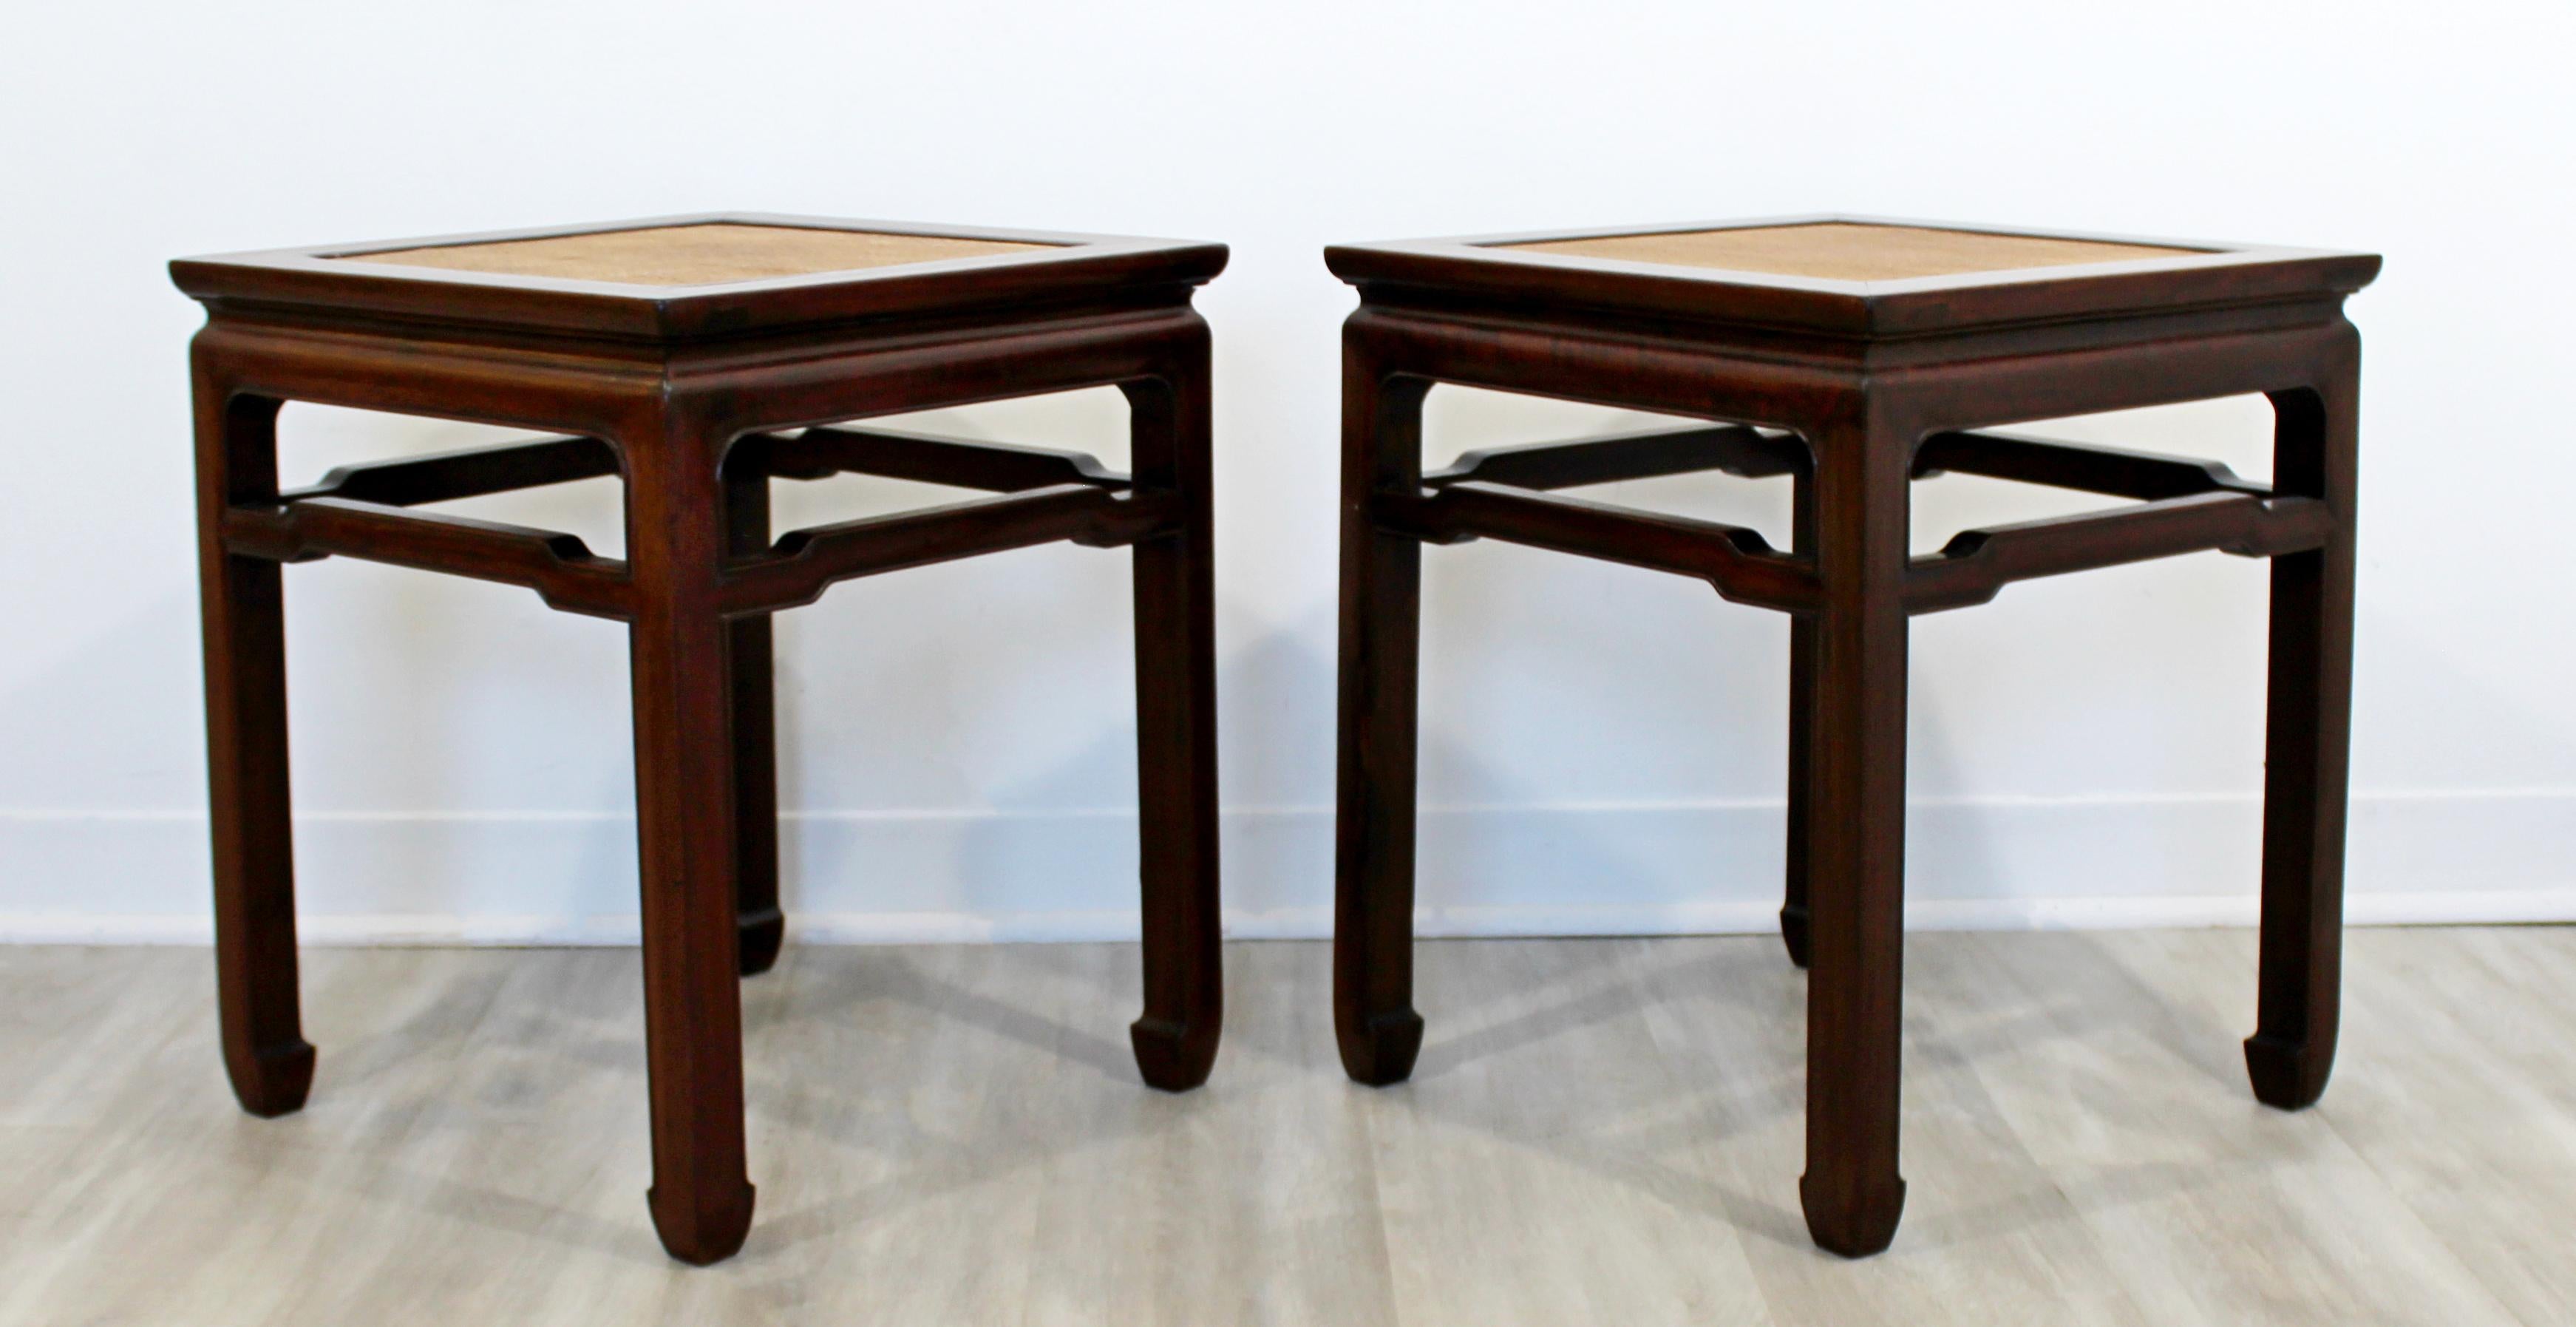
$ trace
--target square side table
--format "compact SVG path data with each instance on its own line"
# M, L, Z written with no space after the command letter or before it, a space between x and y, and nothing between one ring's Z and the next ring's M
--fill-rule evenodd
M631 651L655 1225L674 1257L706 1263L734 1253L749 1227L737 973L765 970L780 946L770 614L812 601L839 580L1057 540L1133 549L1146 1003L1131 1038L1145 1080L1176 1091L1204 1081L1220 1025L1208 334L1190 299L1226 262L1219 244L742 214L180 259L172 278L209 312L193 348L221 1040L234 1091L255 1115L301 1107L315 1066L298 1010L280 563L340 554L529 587L556 608L626 623ZM1082 454L977 444L844 424L856 418L1097 386L1117 386L1131 403L1134 475L1113 474ZM561 436L340 469L309 488L280 488L274 422L288 400L514 426ZM624 480L627 558L602 558L572 535L419 510L444 501L606 475ZM845 472L891 476L983 491L967 501L770 536L769 481Z
M2358 338L2341 305L2379 271L2375 255L1822 216L1335 246L1325 259L1362 299L1345 328L1335 1007L1343 1064L1362 1083L1387 1084L1408 1076L1424 1029L1410 999L1420 546L1492 538L1700 578L1725 598L1793 614L1788 878L1781 925L1792 959L1809 969L1807 1168L1800 1187L1811 1234L1822 1247L1855 1257L1887 1246L1902 1210L1898 1125L1908 617L1985 602L2013 581L2211 549L2272 560L2259 1018L2245 1054L2257 1096L2285 1109L2312 1103L2324 1087L2336 1039L2351 666ZM2276 409L2274 482L2248 483L2218 464L1989 432L1996 425L2247 393L2265 393ZM1439 382L1689 416L1706 425L1474 453L1433 474L1420 465L1420 405ZM1947 470L2135 499L2117 510L1960 533L1935 555L1909 556L1909 484ZM1795 477L1792 547L1778 550L1753 531L1559 494L1582 485L1709 470Z

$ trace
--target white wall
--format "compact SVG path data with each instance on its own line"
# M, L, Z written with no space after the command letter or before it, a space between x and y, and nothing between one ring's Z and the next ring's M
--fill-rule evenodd
M198 318L160 268L181 253L735 207L1224 239L1235 260L1201 300L1218 336L1226 888L1237 934L1321 933L1328 914L1336 324L1352 301L1317 257L1334 240L1831 209L2381 250L2387 274L2352 306L2368 342L2352 888L2357 918L2576 917L2576 575L2568 565L2568 267L2576 21L2565 3L2063 5L1307 3L1274 6L466 0L430 7L154 4L16 10L0 55L0 372L9 390L0 569L0 936L202 935L205 875L183 345ZM1778 876L1785 626L1684 581L1482 544L1430 553L1423 782L1428 925L1454 931L1766 927ZM1132 739L1124 557L1058 546L845 586L781 627L790 900L805 936L1112 935L1132 928ZM1993 607L1921 620L1915 635L1913 896L1927 924L2248 919L2253 911L2264 597L2260 568L2216 555L2013 588ZM632 930L623 640L613 625L547 613L525 592L337 561L289 571L296 770L308 935L616 936ZM463 427L289 410L287 471L468 441ZM2261 470L2263 411L2232 403L2083 423L2083 436L2213 453ZM1635 423L1591 409L1437 393L1436 450ZM1114 395L964 411L940 423L982 435L1123 452ZM2070 507L2065 497L1950 478L1920 490L1920 538ZM1781 487L1704 477L1629 486L1615 498L1785 527ZM614 545L614 491L588 485L482 504ZM928 491L855 479L789 493L789 519L896 507Z

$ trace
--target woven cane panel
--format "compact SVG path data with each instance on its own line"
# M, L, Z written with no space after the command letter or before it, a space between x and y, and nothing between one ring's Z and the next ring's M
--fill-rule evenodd
M727 223L709 223L387 251L335 255L347 261L639 285L704 285L1022 253L1060 247L1052 245L858 231Z
M2202 251L2182 248L1900 226L1837 222L1544 241L1495 246L1516 251L1862 282L2178 257Z

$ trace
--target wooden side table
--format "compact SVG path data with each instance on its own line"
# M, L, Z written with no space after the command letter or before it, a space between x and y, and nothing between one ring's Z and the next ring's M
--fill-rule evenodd
M1810 968L1805 1214L1816 1243L1851 1257L1884 1249L1899 1219L1898 1086L1908 616L1985 602L2011 581L2212 549L2273 560L2259 1020L2245 1052L2256 1095L2284 1109L2310 1104L2324 1087L2336 1038L2351 657L2357 336L2341 306L2381 265L2370 255L1817 217L1331 247L1325 258L1363 301L1346 325L1335 1001L1340 1053L1352 1078L1381 1085L1407 1077L1423 1034L1411 997L1419 546L1487 537L1705 579L1725 598L1793 613L1789 872L1782 928L1793 959ZM2275 476L2263 486L2209 463L1979 431L1993 425L2260 391L2276 406ZM1435 382L1557 397L1717 421L1703 427L1477 453L1428 476L1420 466L1420 403ZM2139 500L2113 511L1964 532L1933 556L1909 557L1909 481L1951 470ZM1754 531L1557 495L1555 489L1704 470L1796 477L1792 548L1778 551Z
M1131 1036L1146 1081L1176 1091L1204 1081L1220 1024L1208 332L1190 297L1226 263L1219 244L728 214L175 261L172 278L210 314L193 347L220 1011L225 1065L246 1110L274 1116L302 1106L315 1064L298 1013L279 563L340 554L526 586L556 608L626 623L631 647L656 1227L673 1256L702 1264L733 1254L749 1227L737 973L766 969L779 948L770 613L812 601L838 580L1052 541L1133 547L1146 1008ZM1113 474L1081 455L828 425L861 417L1114 384L1131 403L1134 476ZM559 431L564 436L336 470L313 487L280 490L273 421L287 400ZM599 558L571 535L417 510L441 501L614 474L625 481L627 558ZM986 491L987 497L769 536L769 479L869 473Z

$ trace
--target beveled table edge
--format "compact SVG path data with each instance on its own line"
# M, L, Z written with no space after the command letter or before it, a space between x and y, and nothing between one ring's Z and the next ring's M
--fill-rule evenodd
M1223 271L1230 253L1224 244L1171 239L736 211L648 217L497 231L294 246L179 258L168 264L174 285L210 307L266 307L433 322L489 329L586 334L616 339L671 342L898 315L925 315L1027 302L1051 302L1148 286L1196 287ZM365 262L367 253L703 224L732 224L987 240L1052 246L1042 250L694 285L648 285Z

